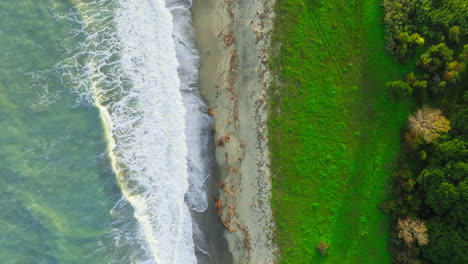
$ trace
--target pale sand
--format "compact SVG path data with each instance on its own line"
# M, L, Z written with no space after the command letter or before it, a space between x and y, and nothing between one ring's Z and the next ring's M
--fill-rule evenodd
M201 55L200 80L200 90L214 115L215 153L220 179L220 196L216 203L224 226L229 249L233 255L234 263L269 264L275 262L276 248L273 242L273 223L270 202L271 192L270 165L267 143L267 95L270 76L267 70L266 63L272 25L274 0L194 0L193 8L194 24L197 31L198 45Z

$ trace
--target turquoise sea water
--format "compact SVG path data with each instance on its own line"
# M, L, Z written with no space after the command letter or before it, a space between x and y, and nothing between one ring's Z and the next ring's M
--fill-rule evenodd
M0 2L0 184L0 263L92 263L196 263L196 258L213 259L208 248L219 248L218 241L207 242L202 226L191 220L190 212L204 212L208 205L205 190L211 167L205 155L208 150L210 119L196 89L198 74L198 53L193 47L189 11L190 1L154 0L5 0Z
M43 73L61 60L67 45L74 45L73 40L65 41L74 25L55 18L57 13L67 13L71 5L64 1L30 0L0 1L0 187L0 263L130 263L130 259L146 258L140 247L135 245L136 224L132 216L132 208L124 201L105 152L107 147L97 109L88 104L77 104L78 95L71 92L58 80L59 75ZM131 242L126 236L133 237Z

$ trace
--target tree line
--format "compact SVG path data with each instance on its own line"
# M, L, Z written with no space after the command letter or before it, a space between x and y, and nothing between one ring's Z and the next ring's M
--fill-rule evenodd
M393 263L423 264L436 263L468 263L468 208L468 143L467 139L468 121L468 93L467 89L468 77L467 71L468 57L468 4L466 0L384 0L387 50L401 63L411 63L415 68L402 80L394 80L385 85L392 100L401 100L406 97L413 97L419 106L408 118L408 126L403 132L402 151L395 171L392 176L393 194L391 199L380 204L379 208L392 216L393 222L392 237L389 247L393 254Z

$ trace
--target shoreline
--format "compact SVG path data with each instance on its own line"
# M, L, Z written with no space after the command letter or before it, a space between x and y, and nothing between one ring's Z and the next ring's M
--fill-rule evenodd
M219 197L213 201L220 220L225 228L224 234L234 263L270 264L275 262L276 248L273 242L273 231L274 227L270 203L271 193L270 165L267 139L268 85L271 78L266 66L273 20L273 0L246 1L242 0L230 0L222 1L208 0L194 2L192 8L193 21L197 36L197 44L201 57L199 87L202 96L209 106L209 111L214 119L215 171L219 172ZM218 177L213 177L214 182Z

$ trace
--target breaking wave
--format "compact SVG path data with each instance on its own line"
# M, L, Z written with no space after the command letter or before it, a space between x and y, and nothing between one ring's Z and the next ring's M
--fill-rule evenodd
M78 103L93 103L99 110L105 130L110 160L125 198L132 206L149 254L157 264L176 263L196 263L193 225L189 210L204 212L208 205L206 194L206 181L210 174L212 162L207 154L210 138L211 119L197 89L199 56L194 44L194 33L192 28L190 10L191 0L92 0L88 1L74 1L75 7L70 14L56 18L78 25L72 33L72 38L81 44L68 50L64 60L54 69L61 77L61 81L79 95Z

